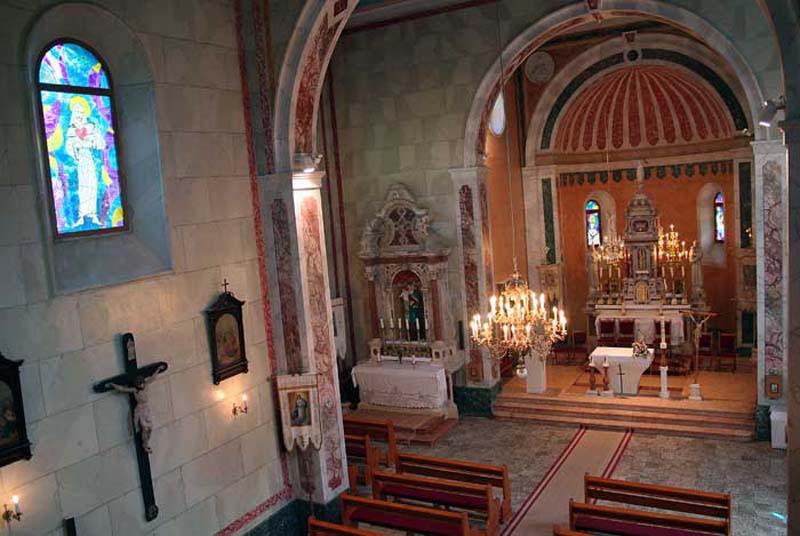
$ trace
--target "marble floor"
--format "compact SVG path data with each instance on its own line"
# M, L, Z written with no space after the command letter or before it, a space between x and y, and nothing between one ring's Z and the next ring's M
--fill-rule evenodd
M613 476L617 478L732 493L734 506L733 534L739 536L775 536L787 534L785 525L780 517L786 514L787 485L785 451L772 450L767 442L733 443L721 441L634 434ZM433 447L416 445L404 446L403 450L478 462L507 464L511 476L512 502L515 512L535 487L574 435L575 429L545 426L532 423L465 417L454 430Z

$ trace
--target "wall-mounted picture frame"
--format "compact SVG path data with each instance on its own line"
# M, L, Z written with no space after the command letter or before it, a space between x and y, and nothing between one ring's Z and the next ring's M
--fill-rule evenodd
M320 449L322 438L321 426L319 415L318 375L314 373L277 376L277 383L284 444L287 450L291 452L296 445L303 451L311 444L316 449Z
M765 391L767 398L772 399L780 399L782 395L782 376L779 374L767 374L765 377Z
M0 466L4 466L19 460L32 458L31 446L28 438L21 389L20 370L23 360L15 361L7 359L0 352Z
M248 372L248 364L246 355L242 308L245 302L237 299L231 292L226 291L221 293L215 302L205 310L207 327L212 364L213 383L218 385L221 381L239 374Z

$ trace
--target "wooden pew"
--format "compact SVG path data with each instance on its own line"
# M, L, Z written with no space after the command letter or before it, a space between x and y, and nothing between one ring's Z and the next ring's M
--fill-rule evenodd
M372 442L381 442L387 445L386 452L381 452L380 462L392 467L394 467L397 454L396 436L394 426L392 420L381 420L361 418L353 416L343 416L344 431L346 435L369 435Z
M434 507L444 507L476 513L485 519L485 530L478 530L477 533L486 536L493 536L499 533L499 518L500 502L494 497L492 486L485 484L475 484L410 475L375 471L373 475L372 489L374 499L385 500L390 497L403 501L409 500L426 503Z
M398 453L396 468L398 473L430 477L476 484L485 484L502 491L500 515L500 522L505 523L512 517L510 483L507 466L503 465L497 465L481 464L407 453Z
M348 461L355 460L360 462L364 469L364 480L367 485L371 484L371 478L372 472L378 469L378 463L380 456L380 450L373 446L369 435L355 435L345 434L345 444ZM357 481L350 484L358 485Z
M413 533L419 533L431 536L478 536L469 528L467 512L454 512L443 510L367 498L342 493L341 498L343 525L358 527L358 523L365 523L376 526Z
M318 520L309 516L308 523L308 536L381 536L377 533L342 525L335 524Z
M560 528L558 526L554 526L553 532L553 536L592 536L587 533L574 531Z
M569 510L570 530L585 531L592 533L599 532L605 534L623 536L703 536L730 535L727 522L714 519L677 515L659 512L644 511L576 502L570 498Z
M596 500L602 500L621 504L641 506L674 512L704 516L720 521L726 526L726 531L721 534L730 534L731 520L731 496L727 494L714 493L702 491L605 478L597 477L585 474L584 479L584 501L589 502Z

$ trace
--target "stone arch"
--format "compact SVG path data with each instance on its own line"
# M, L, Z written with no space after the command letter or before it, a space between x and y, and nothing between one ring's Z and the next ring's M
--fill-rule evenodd
M323 80L334 49L348 19L359 0L307 0L301 12L287 47L280 73L275 101L275 121L274 144L276 169L271 171L285 172L292 169L295 154L313 155L315 151L316 121Z
M707 21L696 14L681 7L657 0L605 0L602 4L602 14L611 17L641 15L681 26L688 31L704 40L707 45L727 61L742 85L751 116L751 124L758 124L757 117L763 93L753 71L731 41ZM584 2L577 2L549 14L530 26L511 41L502 52L505 71L502 75L503 80L507 79L528 56L545 42L565 29L594 19L593 15L587 11ZM485 74L475 93L465 127L464 146L464 167L472 167L478 163L485 134L486 116L488 112L488 103L493 101L501 78L499 57ZM757 139L764 139L767 134L760 129L756 133Z

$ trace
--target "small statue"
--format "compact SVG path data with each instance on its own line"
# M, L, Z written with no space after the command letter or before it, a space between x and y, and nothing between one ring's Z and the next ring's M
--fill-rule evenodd
M133 422L135 430L141 433L142 448L148 453L153 452L149 442L153 427L151 412L149 407L146 386L154 380L160 374L160 370L148 377L138 375L134 378L132 386L128 386L111 383L110 386L116 391L131 394L134 396L136 403L133 414Z
M633 357L640 358L646 358L648 355L648 346L646 341L643 335L639 335L639 340L634 342L632 346Z
M690 260L692 267L692 303L705 303L706 297L704 287L702 265L701 261L703 256L702 248L697 245L696 240L692 245L690 252Z

